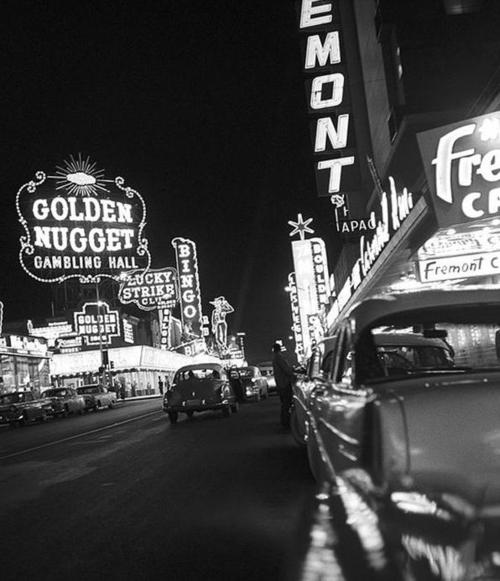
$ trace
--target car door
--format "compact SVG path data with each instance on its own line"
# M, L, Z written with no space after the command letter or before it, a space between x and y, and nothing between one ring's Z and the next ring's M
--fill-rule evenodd
M323 447L323 452L335 473L355 466L359 463L361 455L363 415L369 395L367 391L356 385L354 374L354 350L349 319L340 329L337 348L330 364L325 368L326 378L324 389L317 395L316 402L317 428Z

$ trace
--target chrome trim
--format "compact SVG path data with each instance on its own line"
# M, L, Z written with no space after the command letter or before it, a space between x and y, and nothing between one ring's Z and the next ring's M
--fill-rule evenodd
M320 422L337 437L349 444L356 445L360 445L360 441L344 434L330 424L323 418L319 418L319 422Z

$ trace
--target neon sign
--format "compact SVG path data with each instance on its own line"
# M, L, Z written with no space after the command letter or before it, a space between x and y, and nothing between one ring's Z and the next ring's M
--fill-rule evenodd
M81 336L87 344L93 346L110 343L112 338L120 336L120 320L118 311L110 309L107 303L100 301L100 303L85 303L80 311L74 313L74 324L76 333Z
M421 133L417 136L429 186L432 193L438 224L440 228L495 216L500 213L500 112L495 112Z
M304 356L304 351L303 334L301 321L299 307L295 276L295 272L288 275L288 284L292 317L292 328L294 335L295 347L295 351L298 358L300 361Z
M19 257L22 268L33 278L42 282L60 282L74 277L85 283L98 282L104 277L118 279L124 270L139 269L148 270L150 262L147 239L143 237L146 213L145 202L139 193L125 184L123 177L105 180L103 170L96 169L95 164L79 156L67 161L50 176L39 170L34 179L20 187L16 196L16 206L19 220L26 233L20 237Z
M202 319L201 296L199 282L198 265L195 242L181 237L172 239L172 244L175 250L179 283L179 299L181 310L182 323L185 330L190 334L200 337L202 333Z
M299 28L303 31L313 31L318 33L308 35L305 48L304 70L306 74L312 73L316 75L308 82L309 108L312 115L323 113L329 115L313 119L315 124L313 141L314 153L323 158L315 163L318 196L327 196L348 190L352 191L359 188L358 162L355 154L346 86L346 80L343 69L338 1L325 2L318 4L317 0L301 0Z
M364 235L359 240L359 256L339 293L328 315L328 324L332 324L335 319L373 267L377 259L392 237L401 226L413 207L413 195L405 187L401 192L397 192L394 179L389 177L390 190L388 195L384 190L380 198L380 207L378 216L372 211L370 218L376 220L376 227L372 237L368 240Z
M220 296L209 302L215 307L212 313L211 321L212 331L215 337L216 342L219 347L224 350L227 346L227 330L226 315L235 311L233 308L223 296Z
M140 271L127 273L125 275L125 280L121 283L118 296L120 301L124 304L135 303L140 309L148 311L160 308L173 308L177 302L178 296L178 290L177 271L173 268L168 267L161 269L151 269L144 273Z

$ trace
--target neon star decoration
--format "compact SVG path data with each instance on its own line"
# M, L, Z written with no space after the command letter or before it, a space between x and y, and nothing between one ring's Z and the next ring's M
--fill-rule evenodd
M292 231L289 234L290 237L295 236L293 235L299 234L301 240L305 240L305 234L308 233L313 234L314 230L311 228L309 226L313 219L309 218L304 221L301 213L298 213L297 222L292 221L288 221L288 224L293 227Z
M84 160L79 152L77 160L71 155L69 160L65 160L62 166L56 166L56 171L54 176L47 176L56 180L56 190L66 190L70 195L83 196L97 196L99 191L104 192L109 192L109 189L102 184L107 181L113 181L104 179L104 170L96 169L96 163L90 161L89 156Z

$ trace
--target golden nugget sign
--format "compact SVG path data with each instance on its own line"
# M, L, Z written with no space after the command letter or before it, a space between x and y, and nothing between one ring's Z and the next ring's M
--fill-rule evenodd
M19 256L22 267L31 277L43 282L60 282L70 278L77 278L82 282L96 282L105 277L117 279L123 271L134 269L147 270L150 264L147 239L143 237L146 210L142 195L124 184L124 179L120 177L110 180L103 177L103 170L97 170L94 163L80 157L76 159L72 157L50 176L41 171L36 173L36 179L24 184L17 193L16 204L19 220L26 233L20 237L21 248Z
M112 338L120 336L120 320L118 311L110 309L108 304L101 301L100 303L85 303L80 311L74 313L74 324L76 333L83 338L87 345L93 345L106 344L110 343Z
M178 298L177 281L177 271L173 268L164 268L162 269L150 269L145 273L137 272L129 273L125 280L121 285L119 291L119 299L123 304L134 303L142 310L155 310L161 307L166 308L174 308Z
M418 139L429 186L432 193L439 228L497 216L500 214L500 112L495 112L458 123L445 126L418 134Z
M304 73L314 75L307 82L307 88L310 114L313 118L313 134L314 154L320 159L316 163L316 176L318 196L330 196L341 192L345 193L359 189L359 173L357 156L354 141L354 134L350 117L350 106L345 74L345 64L342 56L340 10L340 0L300 0L300 31L308 33L305 42Z

